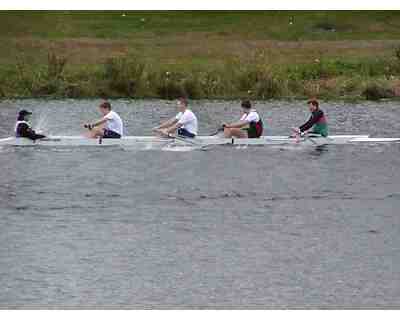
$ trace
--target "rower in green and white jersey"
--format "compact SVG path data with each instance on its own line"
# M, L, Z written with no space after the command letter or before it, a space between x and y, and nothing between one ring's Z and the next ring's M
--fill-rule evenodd
M309 106L309 108L311 115L308 121L299 127L292 128L297 134L301 134L307 132L313 134L319 135L323 137L328 137L328 126L326 117L323 111L319 108L319 104L316 99L312 99L307 102Z

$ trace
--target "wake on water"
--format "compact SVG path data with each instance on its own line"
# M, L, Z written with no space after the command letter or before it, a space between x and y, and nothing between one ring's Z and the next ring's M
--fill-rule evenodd
M33 125L35 131L40 134L50 135L49 130L49 118L47 114L40 113L36 121L35 120L35 125Z

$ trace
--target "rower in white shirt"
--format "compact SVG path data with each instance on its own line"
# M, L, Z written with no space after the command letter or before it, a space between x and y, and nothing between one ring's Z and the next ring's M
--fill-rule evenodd
M162 135L167 136L176 132L180 136L188 138L193 138L197 135L198 129L198 121L194 113L188 108L188 104L186 98L178 98L178 109L179 113L174 117L162 123L157 127L152 130Z
M86 135L89 138L97 138L97 137L118 139L123 136L123 123L119 115L115 111L111 110L111 104L108 102L104 102L99 105L99 110L103 117L95 123L91 124L86 124L83 126L89 130Z
M238 138L258 138L262 135L263 131L263 123L261 118L256 110L252 108L250 101L244 100L241 104L243 114L238 122L230 123L225 123L222 125L224 132L224 136L227 138L235 137Z

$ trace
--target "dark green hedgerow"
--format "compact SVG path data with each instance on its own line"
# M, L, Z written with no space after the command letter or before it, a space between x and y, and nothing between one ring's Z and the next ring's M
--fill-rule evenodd
M129 57L121 57L111 58L107 59L104 65L104 78L107 83L110 90L114 92L118 95L124 96L133 97L138 93L141 85L145 67L145 64L137 58L127 56Z
M384 98L392 98L395 96L394 91L389 88L383 84L374 83L370 83L361 94L368 100L372 100L377 101Z

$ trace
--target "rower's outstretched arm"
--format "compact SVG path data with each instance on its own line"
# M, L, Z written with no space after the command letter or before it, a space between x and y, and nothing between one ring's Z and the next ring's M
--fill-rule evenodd
M175 118L172 118L166 121L161 123L159 126L154 128L155 130L160 129L164 129L170 127L174 125L179 121L174 117Z
M107 122L107 119L103 118L101 119L96 122L91 124L92 123L88 123L84 124L84 128L88 128L86 129L91 130L96 127L101 125Z
M101 119L96 122L90 125L93 127L95 127L103 124L107 122L107 119L103 118Z
M167 128L166 127L166 131L168 134L173 133L178 129L183 126L183 124L176 122L176 123Z
M317 110L319 111L317 112L309 118L309 120L301 126L299 128L301 132L304 132L312 128L323 116L323 112L321 110Z

